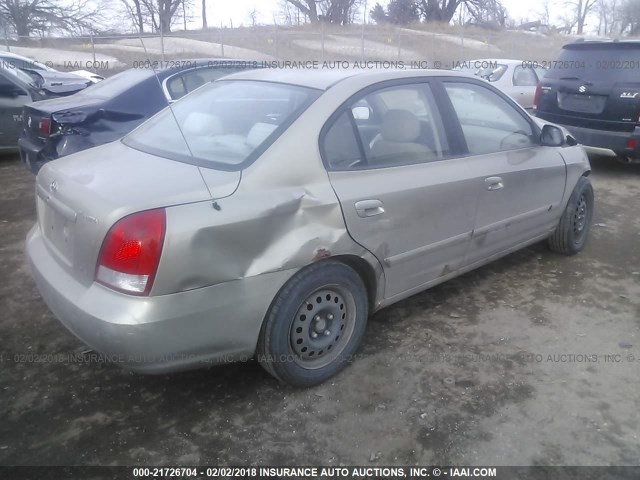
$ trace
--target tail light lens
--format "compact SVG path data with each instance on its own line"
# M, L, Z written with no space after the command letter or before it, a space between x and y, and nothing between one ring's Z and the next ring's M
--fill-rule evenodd
M49 118L43 118L38 121L38 130L39 134L43 136L47 136L50 134L51 122Z
M96 281L113 289L126 293L138 295L149 295L157 270L163 246L166 224L166 217L164 208L136 213L125 217L112 226L104 239L97 262L96 271Z
M533 103L533 109L536 110L538 109L539 101L541 94L541 83L538 83L535 91Z

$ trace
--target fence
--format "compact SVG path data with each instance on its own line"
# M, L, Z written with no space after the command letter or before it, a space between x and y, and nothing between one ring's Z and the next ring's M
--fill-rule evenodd
M231 58L257 60L277 60L303 62L347 61L352 62L399 62L418 67L451 68L455 63L474 58L520 58L524 60L541 60L553 56L568 39L560 35L552 36L522 31L494 31L471 27L424 27L414 28L368 25L345 27L284 27L266 26L210 29L205 31L186 31L164 35L160 34L29 38L5 38L4 49L29 57L53 67L65 70L85 69L109 73L131 67L144 62L167 62L190 58Z

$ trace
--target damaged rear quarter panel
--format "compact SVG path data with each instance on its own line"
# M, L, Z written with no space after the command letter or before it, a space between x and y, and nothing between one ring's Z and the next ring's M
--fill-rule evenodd
M325 120L343 100L328 103L319 98L265 153L244 171L238 189L233 195L217 200L218 210L209 202L173 207L167 210L167 231L163 253L152 294L161 295L286 270L297 270L325 258L346 255L362 258L370 264L377 282L376 302L381 299L383 286L381 266L369 252L353 240L347 231L340 206L320 157L318 142L319 133ZM177 284L174 279L182 279Z

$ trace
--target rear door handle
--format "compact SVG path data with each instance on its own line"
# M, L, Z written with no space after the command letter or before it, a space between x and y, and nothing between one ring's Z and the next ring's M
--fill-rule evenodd
M365 218L366 217L370 217L382 214L385 212L383 204L380 200L373 199L371 200L365 200L359 201L355 203L355 208L357 212L358 216Z
M500 190L500 189L504 188L504 184L502 178L500 177L494 176L496 177L489 177L485 179L485 183L487 186L487 190L492 191Z

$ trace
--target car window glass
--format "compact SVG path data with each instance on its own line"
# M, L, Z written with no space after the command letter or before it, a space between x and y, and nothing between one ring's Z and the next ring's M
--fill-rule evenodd
M442 127L442 123L428 84L417 84L385 88L369 94L354 104L353 109L366 105L369 109L369 116L365 119L361 119L354 115L358 133L365 151L366 162L358 164L355 167L385 167L439 160L449 155L449 148Z
M532 127L528 121L509 103L491 90L480 85L465 83L452 83L446 82L445 87L461 125L470 154L481 154L525 148L536 144Z
M323 138L323 154L329 168L340 170L350 169L361 165L362 160L361 153L353 126L348 111L344 111L331 126ZM354 108L367 108L361 105Z
M198 68L186 72L180 75L173 77L167 82L167 86L171 98L175 100L198 88L206 83L211 82L230 74L240 71L239 69L225 68Z
M535 73L532 68L525 68L519 65L515 67L513 77L513 86L536 86L538 81Z
M538 80L540 81L543 80L545 76L548 71L547 69L540 67L538 67L533 69L535 70Z
M179 100L137 128L123 140L129 146L155 155L214 168L233 170L254 160L264 148L271 144L305 108L320 95L320 91L296 86L254 81L222 81L208 84Z

